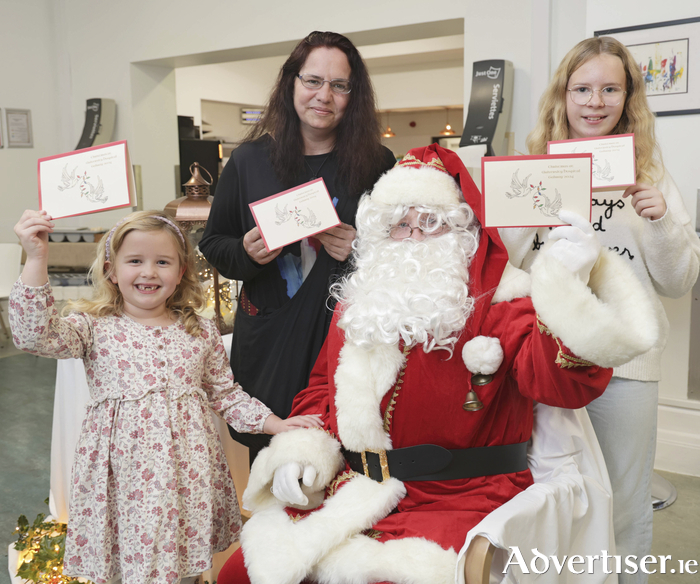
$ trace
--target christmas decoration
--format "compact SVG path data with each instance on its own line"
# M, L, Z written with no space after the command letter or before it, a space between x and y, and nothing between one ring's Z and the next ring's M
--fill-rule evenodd
M14 547L19 553L19 562L16 575L27 582L40 584L78 584L79 580L63 575L63 562L67 525L46 518L46 514L40 513L31 525L24 514L19 517L15 531L18 537ZM88 582L83 579L79 582ZM48 504L48 499L44 502Z

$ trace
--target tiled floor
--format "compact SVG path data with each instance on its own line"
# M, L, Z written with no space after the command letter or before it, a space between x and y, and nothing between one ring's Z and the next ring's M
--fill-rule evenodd
M56 364L54 360L45 359L26 354L16 354L0 359L0 584L9 584L10 580L7 568L7 549L9 544L15 540L14 531L19 515L24 514L32 522L38 513L48 513L48 506L43 503L49 492L51 430ZM0 355L15 352L0 348Z
M656 471L661 475L669 480L676 488L678 495L677 500L670 506L654 513L654 539L652 547L652 554L656 556L673 556L667 562L667 573L672 567L677 573L657 574L650 575L649 584L696 584L700 582L700 478L683 475ZM678 560L688 561L693 559L697 562L694 575L689 573L680 574L678 570Z
M10 584L7 568L7 547L14 540L13 533L18 516L23 513L32 521L39 512L48 513L48 508L44 503L49 491L50 453L51 427L56 366L55 361L36 357L18 352L6 339L0 353L0 584ZM677 565L678 559L700 561L700 478L660 472L674 484L678 492L677 501L669 507L654 514L654 555L670 555L674 558L668 565ZM658 574L650 576L650 584L687 584L700 582L700 571L696 574Z

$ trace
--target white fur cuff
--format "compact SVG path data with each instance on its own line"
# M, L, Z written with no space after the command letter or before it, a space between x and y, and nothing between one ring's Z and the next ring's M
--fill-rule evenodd
M244 507L254 512L276 504L282 504L269 492L276 469L286 462L298 462L301 466L310 465L316 469L317 475L311 488L303 487L302 489L312 503L309 507L316 506L322 501L322 491L344 466L344 459L340 451L340 443L325 432L319 429L297 429L279 434L272 438L270 445L259 453L252 466L247 488L242 497ZM321 497L313 497L313 493L321 493Z
M312 574L315 581L325 584L346 584L350 582L361 584L368 584L381 581L396 582L407 584L454 584L457 555L452 549L446 550L434 542L421 538L405 538L381 543L362 535L358 535L351 538L322 558Z
M532 267L532 300L536 311L552 333L579 357L604 367L613 367L621 365L652 348L658 337L658 326L652 304L646 292L630 267L621 259L604 248L591 273L588 287L584 284L556 259L541 253Z
M244 526L241 537L246 567L252 584L297 584L303 580L325 555L344 543L351 537L367 529L391 512L405 495L405 487L400 481L393 479L380 483L360 475L354 477L333 496L327 499L323 507L294 523L281 508L271 507L253 515Z

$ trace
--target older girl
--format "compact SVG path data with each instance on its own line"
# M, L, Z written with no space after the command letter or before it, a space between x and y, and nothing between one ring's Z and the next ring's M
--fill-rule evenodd
M650 553L652 536L651 478L655 456L658 389L661 369L661 355L669 335L669 323L658 295L677 298L687 293L697 279L700 262L700 243L676 185L664 166L654 131L655 118L648 105L640 68L624 45L609 36L583 40L566 55L541 99L538 123L527 139L530 154L546 154L547 141L635 133L637 183L624 191L594 193L592 221L601 242L626 259L653 298L660 327L659 341L650 351L615 369L613 378L605 393L587 407L606 460L614 492L614 521L618 554L641 557ZM525 230L502 230L502 236L509 249L512 263L528 268L548 235L546 228L534 234ZM644 582L647 576L640 572L636 575L621 574L621 582Z

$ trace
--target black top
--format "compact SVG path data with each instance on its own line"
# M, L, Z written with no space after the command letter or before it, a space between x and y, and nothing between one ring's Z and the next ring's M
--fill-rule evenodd
M288 417L294 396L307 386L309 375L327 334L332 315L332 306L327 305L329 284L344 270L346 263L335 260L321 247L312 269L295 294L289 299L287 292L287 284L280 274L278 260L287 254L300 255L299 242L285 247L278 258L263 266L252 261L243 247L243 236L256 226L248 204L287 190L276 178L268 153L269 135L252 142L245 143L235 150L220 177L206 229L199 246L206 259L226 277L243 281L243 293L258 312L254 317L239 305L236 312L231 357L231 365L234 377L249 394L258 398L280 417ZM348 196L343 186L336 184L338 165L336 152L308 157L305 172L294 187L311 180L319 170L333 200L337 199L336 210L341 221L354 226L359 194ZM392 167L396 161L393 154L385 148L386 163L382 172Z

